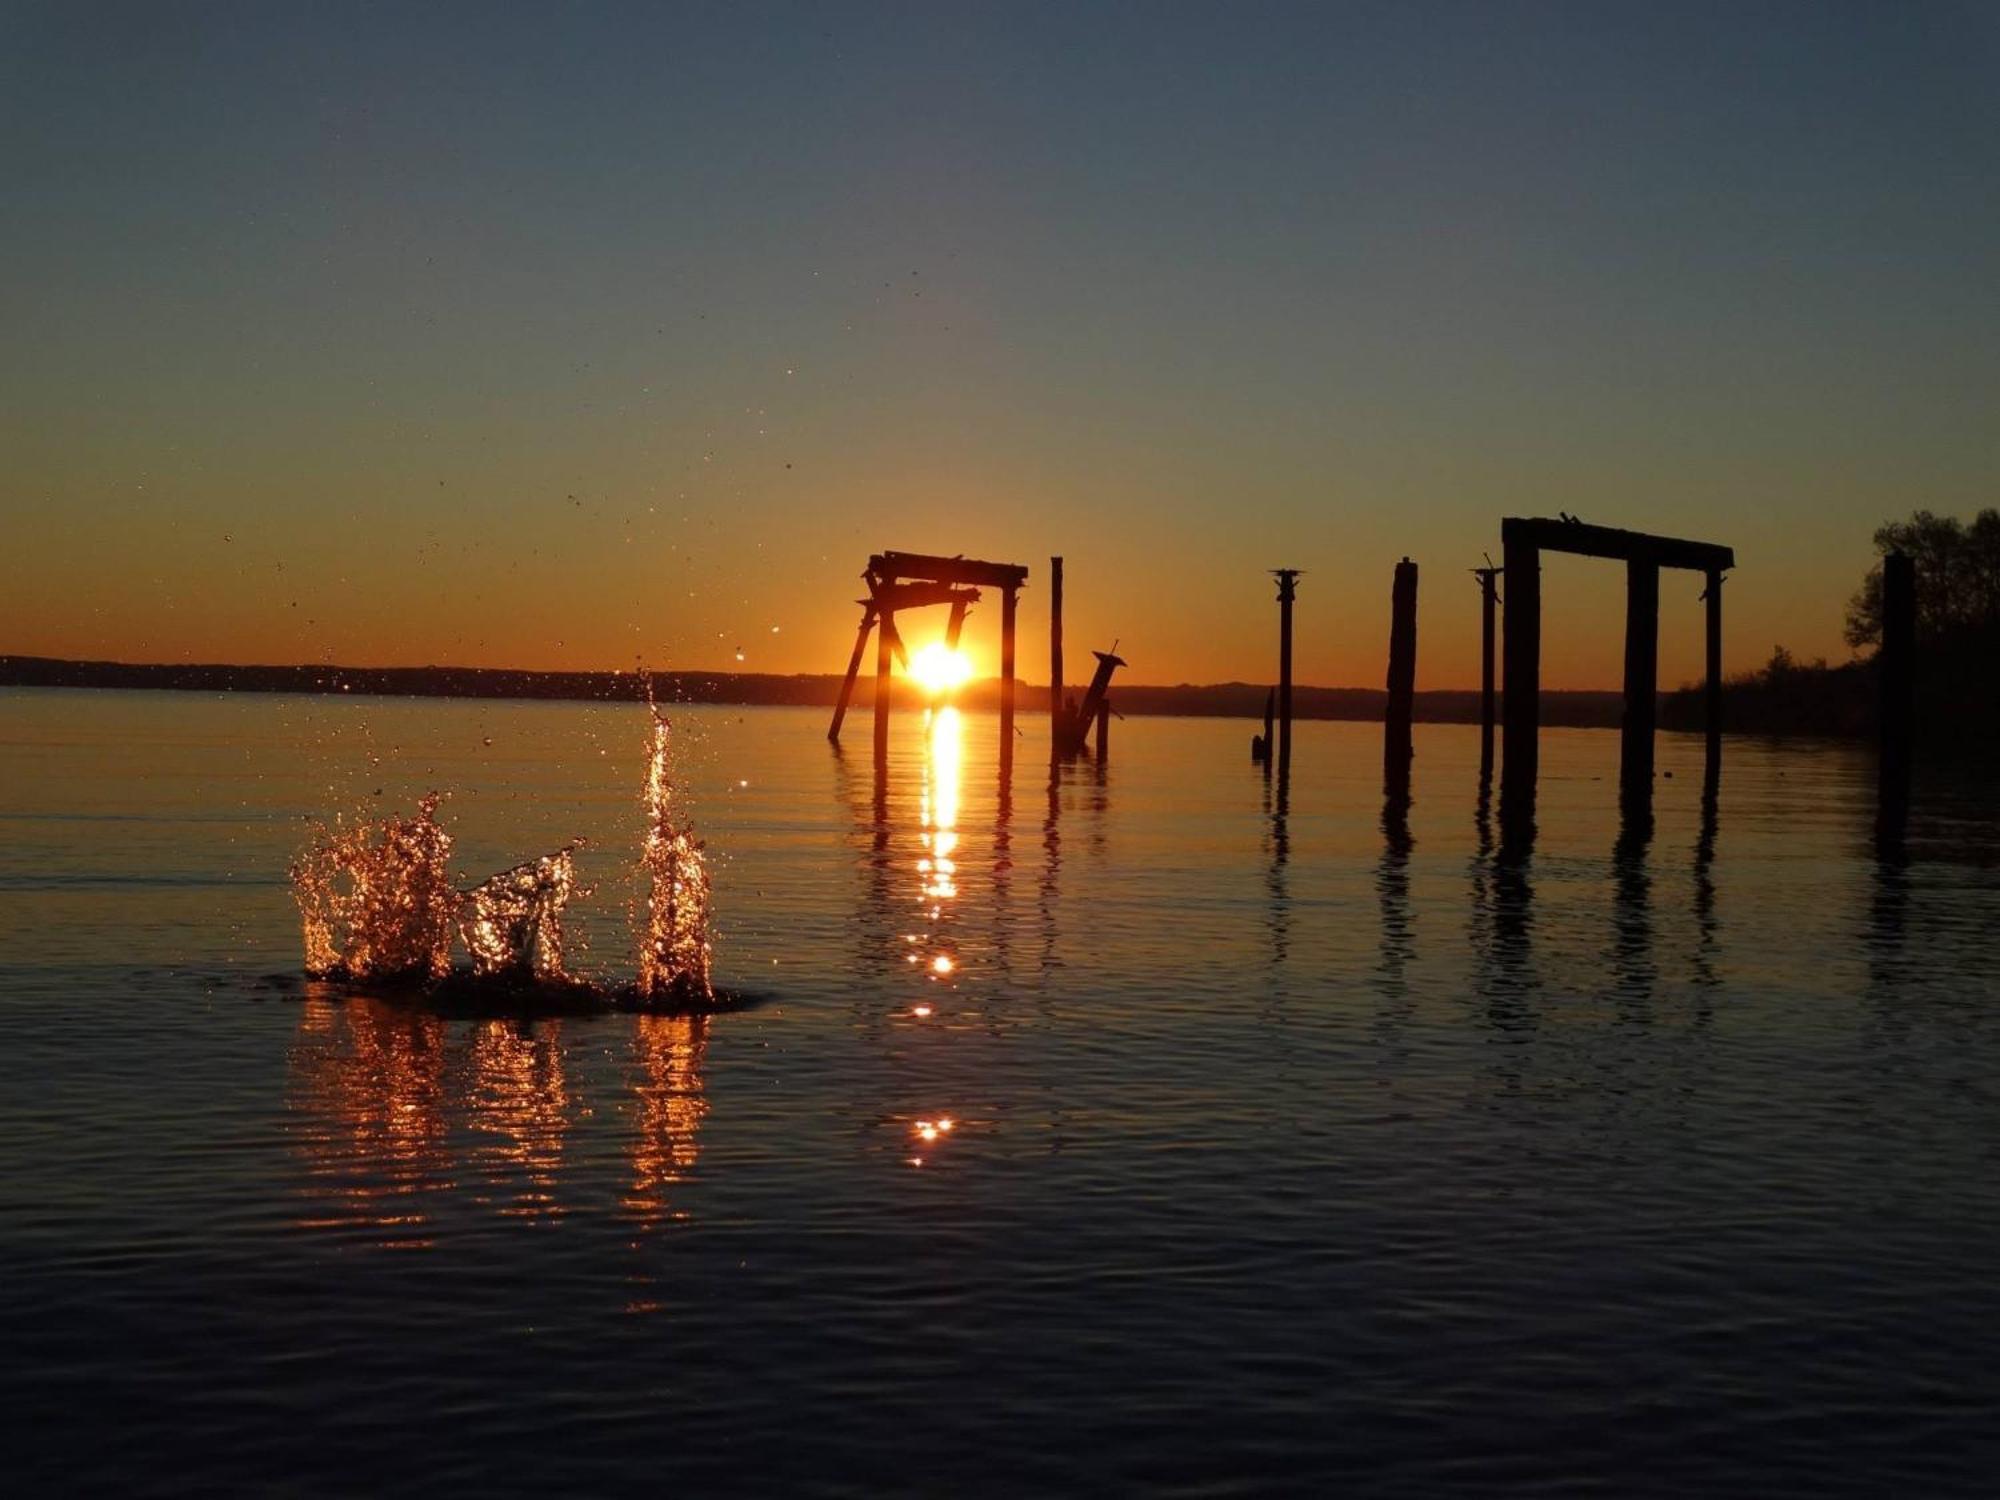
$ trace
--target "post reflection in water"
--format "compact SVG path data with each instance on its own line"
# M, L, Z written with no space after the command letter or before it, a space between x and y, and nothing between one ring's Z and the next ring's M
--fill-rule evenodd
M1696 925L1696 941L1693 959L1694 981L1705 990L1717 989L1721 981L1716 965L1718 949L1718 925L1716 913L1716 892L1713 871L1717 843L1719 759L1712 742L1706 763L1700 806L1700 818L1693 864L1693 907Z
M290 1134L306 1168L301 1194L311 1204L296 1221L299 1229L353 1231L382 1248L426 1249L435 1196L453 1187L447 1135L445 1025L440 1019L360 997L345 1001L328 984L309 983L291 1056Z
M1268 761L1264 764L1263 805L1265 832L1264 846L1268 862L1266 881L1268 900L1268 923L1273 966L1283 966L1288 959L1290 948L1291 906L1288 867L1290 850L1289 835L1289 766L1277 773L1274 791L1273 777Z
M1377 971L1384 1000L1395 1002L1396 1013L1401 1015L1408 989L1404 970L1414 956L1414 930L1409 901L1409 860L1415 846L1409 823L1411 801L1407 777L1391 777L1386 783L1381 825L1385 846L1375 874L1380 918L1380 956Z
M1657 978L1650 911L1651 877L1647 860L1655 825L1649 813L1632 812L1625 815L1612 853L1614 916L1614 968L1616 993L1627 1016L1633 1019L1647 1020Z

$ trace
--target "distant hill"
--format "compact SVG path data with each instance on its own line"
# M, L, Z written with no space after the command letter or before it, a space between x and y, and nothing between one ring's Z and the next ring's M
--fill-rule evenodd
M0 655L0 686L436 697L636 701L645 699L649 675L631 672L553 672L451 667L246 666L222 664L141 664ZM792 674L657 672L649 674L654 697L663 702L832 707L842 679L836 674ZM1156 686L1119 683L1111 690L1114 707L1123 715L1261 718L1269 685L1246 683ZM1381 721L1386 694L1379 689L1294 686L1294 714L1297 719ZM1610 727L1619 723L1621 695L1602 691L1543 691L1541 720L1548 725ZM1417 693L1415 718L1428 722L1478 722L1479 694L1469 689ZM960 696L969 708L991 708L998 700L998 681L991 679L970 685ZM1023 683L1016 701L1023 712L1046 712L1047 688ZM856 684L855 705L873 706L873 679L865 675ZM898 701L918 705L917 692L898 678Z

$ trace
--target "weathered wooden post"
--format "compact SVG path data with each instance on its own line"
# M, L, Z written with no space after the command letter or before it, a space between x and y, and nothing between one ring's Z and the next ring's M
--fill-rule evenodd
M1705 657L1705 756L1704 779L1711 796L1720 765L1722 718L1722 591L1724 573L1718 567L1706 570L1706 582L1703 598L1706 606Z
M1017 586L1007 585L1002 591L1000 719L1000 758L1003 768L1011 767L1013 750L1016 677L1016 640Z
M1291 752L1292 708L1293 610L1297 577L1301 570L1285 568L1271 570L1279 583L1278 599L1281 609L1280 634L1280 676L1278 690L1278 739L1277 759L1280 776L1288 776Z
M1912 771L1916 589L1914 559L1896 551L1884 557L1882 569L1882 630L1877 662L1879 702L1879 795L1883 815L1900 818L1907 806Z
M873 755L878 762L886 762L888 754L893 654L895 638L893 611L884 609L879 612L875 690L873 709Z
M1096 721L1096 755L1100 763L1108 758L1108 749L1110 729L1110 722L1112 710L1107 698L1101 698L1098 703Z
M1407 786L1413 752L1412 727L1417 628L1418 567L1406 556L1395 566L1392 593L1392 625L1390 639L1385 720L1384 759L1385 780L1392 786Z
M1052 759L1059 758L1063 752L1067 729L1064 718L1063 585L1063 557L1051 556L1050 611L1050 674L1049 703Z
M1272 760L1276 692L1275 688L1268 690L1263 715L1261 738L1253 736L1252 749L1253 761L1260 762L1269 770Z
M861 664L869 635L876 622L876 611L872 601L862 601L864 611L859 631L839 693L827 736L830 741L837 743Z
M1496 717L1495 680L1496 608L1498 602L1496 580L1502 570L1490 565L1490 557L1488 567L1473 570L1480 581L1482 601L1481 751L1482 782L1491 776Z
M1654 738L1657 700L1657 664L1659 565L1649 558L1632 558L1627 561L1627 609L1624 672L1624 706L1621 742L1621 796L1634 802L1651 798L1654 770Z
M1538 709L1540 649L1540 549L1529 536L1520 535L1512 520L1503 522L1503 566L1510 582L1504 601L1502 823L1532 817L1538 768Z
M1098 718L1114 670L1128 664L1113 652L1093 652L1098 664L1082 704L1077 711L1074 721L1076 731L1075 748L1081 750L1090 725Z

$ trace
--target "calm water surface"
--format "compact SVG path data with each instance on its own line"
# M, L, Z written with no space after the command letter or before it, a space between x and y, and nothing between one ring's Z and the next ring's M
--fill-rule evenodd
M584 834L586 969L623 978L647 729L637 706L0 692L0 1255L12 1477L31 1491L656 1491L679 1485L773 1493L1991 1494L2000 1457L2000 1029L1994 1021L2000 820L1977 785L1924 785L1904 852L1877 851L1867 755L1850 748L1730 743L1715 817L1702 817L1699 744L1665 737L1653 835L1620 837L1614 734L1547 731L1539 837L1525 862L1498 861L1477 815L1476 732L1422 725L1408 828L1382 819L1379 728L1305 724L1282 814L1238 723L1138 719L1117 725L1112 764L1047 774L1042 722L1029 720L1003 796L992 719L905 720L879 785L858 723L846 756L829 752L819 711L692 709L679 717L689 808L717 860L718 977L752 1003L711 1019L452 1020L298 981L298 926L282 873L316 819L341 809L404 810L435 786L467 880Z

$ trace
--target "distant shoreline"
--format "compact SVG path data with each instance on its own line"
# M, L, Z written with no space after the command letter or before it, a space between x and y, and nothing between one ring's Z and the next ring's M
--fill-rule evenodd
M399 668L311 665L149 664L0 655L0 686L70 688L620 702L644 700L649 679L658 701L749 706L832 707L839 691L840 675L689 672L547 672L486 668L418 667ZM1110 697L1121 715L1261 719L1269 685L1245 683L1163 686L1116 683ZM1387 696L1382 689L1294 687L1294 714L1297 719L1380 722ZM1543 691L1541 722L1572 727L1616 727L1623 703L1616 691ZM1436 690L1415 694L1415 718L1425 722L1477 723L1480 715L1476 690ZM971 684L960 697L967 707L987 710L998 704L997 678ZM1020 683L1016 702L1023 713L1047 713L1047 687ZM873 679L865 675L856 683L855 706L872 707ZM898 678L898 703L916 707L922 700Z
M832 707L839 693L840 675L660 671L648 672L573 672L489 668L131 663L0 655L0 686L95 689L611 702L643 702L649 687L660 702L752 706ZM1114 684L1110 698L1121 715L1261 719L1270 685L1233 682L1201 685ZM1294 686L1294 715L1296 719L1381 722L1387 695L1382 689ZM1621 694L1601 690L1543 691L1542 723L1576 727L1616 727L1622 710ZM1415 694L1414 713L1419 722L1477 723L1480 715L1476 690L1433 690ZM959 702L977 710L997 707L999 680L986 678L963 689ZM1022 713L1047 713L1047 686L1020 682L1016 702ZM873 677L865 674L855 683L854 707L873 707ZM898 707L920 707L921 696L899 676L896 689Z

